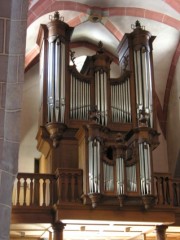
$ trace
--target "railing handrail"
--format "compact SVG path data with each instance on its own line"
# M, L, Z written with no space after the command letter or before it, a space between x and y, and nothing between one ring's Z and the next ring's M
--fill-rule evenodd
M42 179L46 178L51 179L55 179L55 174L41 173L26 173L18 172L17 177L18 178L27 178L25 179L30 178L37 178L35 179L39 178L38 179L42 178Z
M169 173L159 173L155 172L154 174L153 172L153 178L160 177L160 178L164 178L164 179L168 178L170 182L171 181L173 183L180 183L180 178L176 178L172 177L173 176Z

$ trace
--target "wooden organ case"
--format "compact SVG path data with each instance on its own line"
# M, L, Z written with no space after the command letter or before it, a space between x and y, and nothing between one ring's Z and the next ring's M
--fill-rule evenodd
M41 25L37 42L40 48L40 65L41 99L39 130L37 135L38 149L50 164L49 172L57 172L57 178L59 173L71 169L81 169L83 173L83 185L81 191L81 198L84 204L91 204L95 207L99 204L118 204L122 206L136 202L142 205L147 209L153 204L155 199L152 178L153 170L152 151L158 146L158 134L156 130L156 118L154 96L153 64L152 53L152 44L154 37L140 25L137 21L131 33L125 34L118 47L119 64L121 71L119 78L114 79L110 78L110 67L112 60L106 53L100 41L97 53L93 56L88 56L81 71L78 72L73 60L73 54L70 50L70 38L73 31L56 12L48 25ZM70 66L70 55L73 63Z

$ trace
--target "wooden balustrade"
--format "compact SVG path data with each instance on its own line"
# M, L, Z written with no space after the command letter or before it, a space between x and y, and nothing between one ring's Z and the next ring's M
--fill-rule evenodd
M14 184L13 195L13 206L26 206L24 207L33 206L40 206L44 207L51 206L55 203L60 203L75 202L79 201L82 195L83 187L83 175L82 170L78 169L61 169L57 169L55 174L44 174L22 173L18 174ZM154 183L154 194L153 194L156 198L156 206L163 207L161 206L180 207L180 179L174 179L168 174L160 173L156 173L153 175Z
M55 175L49 174L44 174L24 173L18 173L17 177L14 184L13 195L13 197L12 202L14 206L51 206L55 201L55 193L54 191L56 178L55 180Z
M60 169L60 168L56 170L57 184L58 198L58 202L72 202L79 201L82 194L82 189L83 184L82 179L83 175L82 174L82 170L78 169Z
M180 205L180 180L178 179L174 179L169 175L171 174L157 173L155 174L154 175L154 183L155 195L157 198L156 204L159 205L179 207Z
M172 185L172 189L173 199L172 203L173 201L173 206L180 206L180 180L173 180Z

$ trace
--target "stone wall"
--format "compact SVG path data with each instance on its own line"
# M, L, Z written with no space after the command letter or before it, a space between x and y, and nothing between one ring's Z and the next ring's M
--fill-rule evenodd
M11 208L12 188L15 176L16 176L18 167L18 156L20 137L20 125L21 113L22 95L24 76L24 64L25 44L27 20L28 0L1 0L0 7L0 80L0 239L3 240L9 239L9 229L11 213Z

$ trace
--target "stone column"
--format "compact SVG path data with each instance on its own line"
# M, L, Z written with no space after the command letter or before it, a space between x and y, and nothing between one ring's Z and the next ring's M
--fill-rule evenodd
M165 225L159 225L161 226L156 226L156 236L157 238L155 239L160 240L166 240L166 229L169 227Z
M20 118L22 97L24 76L24 60L25 50L26 30L27 22L28 0L1 0L0 7L0 80L0 240L9 240L9 231L11 215L12 191L14 180L18 170L18 156L20 137Z
M61 222L56 222L58 223L54 223L52 227L54 232L54 236L53 240L63 240L63 231L65 224L64 224Z

